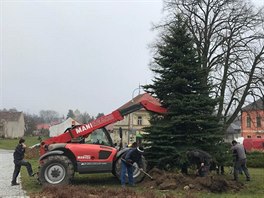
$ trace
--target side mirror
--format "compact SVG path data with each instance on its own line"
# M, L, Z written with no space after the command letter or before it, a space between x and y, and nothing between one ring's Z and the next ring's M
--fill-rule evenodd
M122 138L122 129L123 128L119 127L119 132L120 142L119 149L120 151L123 147Z
M119 127L119 136L122 140L122 129L123 128Z

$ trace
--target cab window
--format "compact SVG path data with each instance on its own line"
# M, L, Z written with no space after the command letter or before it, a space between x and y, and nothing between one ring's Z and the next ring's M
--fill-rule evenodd
M92 133L85 139L85 143L90 144L97 144L102 145L111 146L111 145L103 129L98 129L96 130Z

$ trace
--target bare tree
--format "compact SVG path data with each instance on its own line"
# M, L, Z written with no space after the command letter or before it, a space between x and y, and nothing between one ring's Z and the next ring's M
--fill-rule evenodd
M90 116L90 114L86 112L82 113L79 113L77 117L76 116L76 120L80 123L85 124L90 122L95 119L94 118L93 116Z
M41 123L40 117L34 114L33 115L28 113L26 113L25 115L24 113L25 119L25 133L28 135L32 135L33 133L37 128L37 124Z
M172 23L176 14L181 14L188 22L188 27L190 32L193 36L201 62L201 66L207 70L208 83L212 83L214 88L212 91L213 96L219 98L219 105L217 109L217 114L219 118L223 118L225 130L231 124L238 115L242 107L247 101L251 101L258 98L263 97L264 75L264 68L263 64L264 54L264 24L263 9L256 8L248 0L165 0L165 9L169 14L167 23Z
M53 110L41 110L39 114L41 119L42 119L43 122L47 123L51 123L53 121L57 121L59 118L59 113Z

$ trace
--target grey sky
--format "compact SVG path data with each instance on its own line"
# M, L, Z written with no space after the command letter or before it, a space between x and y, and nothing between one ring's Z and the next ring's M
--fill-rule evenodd
M1 0L1 41L0 108L15 108L20 111L32 113L37 113L41 110L54 110L66 115L69 109L85 111L92 115L102 112L108 114L132 98L132 92L140 84L151 83L152 75L148 66L151 59L151 54L148 45L155 40L155 32L151 31L152 23L158 23L162 16L162 0L107 0L103 1L77 0L68 1L50 0ZM264 5L264 0L253 0L258 5Z

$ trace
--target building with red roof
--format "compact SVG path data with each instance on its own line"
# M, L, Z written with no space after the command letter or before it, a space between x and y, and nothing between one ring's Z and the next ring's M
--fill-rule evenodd
M263 123L264 117L264 99L262 98L258 100L246 106L247 107L242 108L241 119L241 136L245 138L264 138L264 121Z

